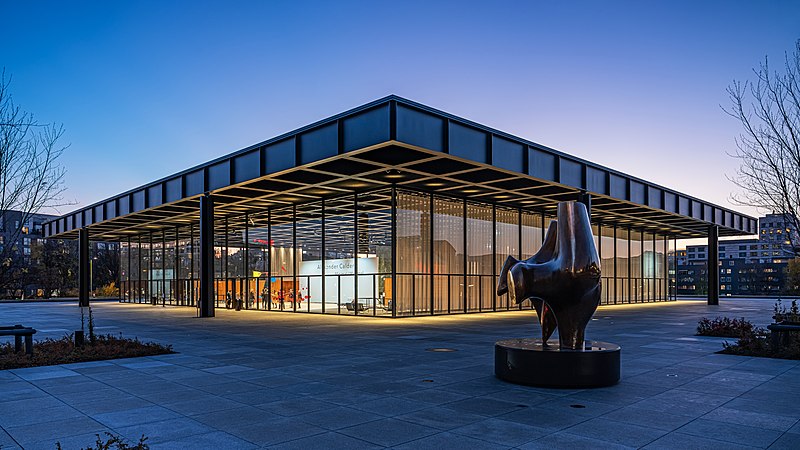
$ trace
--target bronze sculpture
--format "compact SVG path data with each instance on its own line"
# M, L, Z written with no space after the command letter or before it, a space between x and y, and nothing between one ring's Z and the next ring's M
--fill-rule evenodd
M550 223L542 248L532 257L524 261L509 257L503 265L497 287L497 295L507 294L518 304L529 298L537 312L542 329L542 338L519 338L500 340L495 343L495 374L498 378L515 383L538 386L582 388L608 386L618 383L620 376L620 347L610 343L584 340L585 328L599 304L601 296L600 261L593 237L587 209L582 203L562 202L558 204L558 219ZM559 347L547 345L547 341L557 328L559 332Z
M551 222L542 247L539 252L527 260L519 261L512 257L508 258L503 265L497 287L497 295L509 294L511 299L518 304L529 298L537 312L542 329L542 342L544 346L555 329L559 331L560 349L584 350L585 328L598 306L601 298L600 269L600 260L594 243L591 226L586 208L583 204L575 202L560 202L558 206L557 221Z

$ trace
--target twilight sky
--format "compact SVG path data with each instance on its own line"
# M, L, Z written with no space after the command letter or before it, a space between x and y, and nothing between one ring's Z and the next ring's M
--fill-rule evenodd
M68 198L83 206L389 94L396 94L701 198L751 214L758 212L730 204L729 197L736 187L724 177L733 174L738 163L728 156L740 126L720 110L728 102L725 90L732 80L753 78L751 70L767 55L777 65L800 37L800 1L568 1L558 2L378 1L350 2L256 1L27 2L0 0L0 63L13 78L12 91L16 101L43 121L63 122L70 147L62 160L67 169Z

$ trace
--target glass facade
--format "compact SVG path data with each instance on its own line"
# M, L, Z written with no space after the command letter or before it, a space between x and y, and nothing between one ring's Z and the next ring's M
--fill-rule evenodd
M494 292L499 272L508 255L523 260L538 252L552 217L534 209L516 208L407 189L383 189L300 204L275 207L215 219L214 260L214 296L217 308L267 310L310 313L395 317L507 310L519 307L510 303L507 296L497 297ZM196 224L129 237L121 246L122 301L168 305L196 306L199 295L199 232ZM666 301L669 288L667 250L674 244L664 236L613 224L596 223L592 227L601 261L603 304Z

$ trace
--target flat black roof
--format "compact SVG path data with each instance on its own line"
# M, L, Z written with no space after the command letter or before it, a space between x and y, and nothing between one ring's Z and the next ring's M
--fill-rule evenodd
M77 238L77 229L87 226L93 240L120 240L146 232L185 226L198 220L199 197L206 192L214 194L216 216L222 217L363 191L394 185L554 214L557 202L574 199L581 190L592 194L592 221L634 227L679 238L706 237L709 224L719 225L720 236L757 234L757 219L438 110L392 95L183 171L72 212L44 224L46 237Z

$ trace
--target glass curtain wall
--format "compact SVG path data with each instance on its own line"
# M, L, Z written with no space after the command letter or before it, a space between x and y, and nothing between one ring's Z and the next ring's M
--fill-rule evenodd
M366 309L366 303L357 301L356 290L355 265L356 251L354 234L356 226L354 218L356 213L353 197L348 196L342 198L327 200L325 204L325 262L324 266L325 312L331 314L357 314L359 309Z
M433 199L434 221L433 225L434 245L434 313L440 313L463 312L465 307L464 296L464 264L465 258L464 235L464 201L436 196Z
M131 298L130 293L130 273L129 275L130 269L129 258L131 249L128 240L120 242L120 259L119 263L120 269L120 281L119 285L120 291L120 299L124 301L129 302Z
M289 300L293 302L293 311L314 312L321 313L323 309L323 260L322 221L323 216L322 205L321 201L296 206L295 220L296 228L297 263L298 273L296 288L295 292L290 292Z
M616 266L616 276L615 303L630 303L631 299L630 293L631 289L629 266L630 266L629 253L629 234L626 228L617 227L615 230Z
M522 221L521 234L522 249L520 259L527 259L534 255L542 246L544 232L543 225L544 216L539 213L526 211L522 211L521 216Z
M666 301L668 297L667 283L668 275L667 251L667 242L666 237L659 235L654 235L654 259L655 273L653 301Z
M272 241L272 246L270 254L270 269L272 276L270 282L271 290L274 301L271 309L282 311L294 311L295 274L294 227L294 207L275 208L271 212L270 232Z
M467 241L467 311L492 311L495 304L494 284L495 285L493 265L494 261L493 246L493 213L491 205L467 202Z
M270 310L273 305L270 289L271 272L269 266L270 237L269 228L269 212L260 211L254 214L248 214L247 218L248 260L248 274L252 277L251 286L254 292L255 301L253 309Z
M600 226L600 244L601 276L602 303L607 304L613 304L618 302L615 289L615 275L616 241L614 237L615 230L613 226Z
M657 277L656 268L655 241L655 235L648 233L643 233L642 248L642 283L643 289L641 301L653 301L655 294L655 281Z
M394 303L392 296L392 227L391 190L385 190L358 195L358 281L359 297L365 299L365 303L368 307L366 311L360 312L368 315L385 316L391 316Z
M507 296L497 298L494 292L499 271L508 256L526 260L541 248L546 226L555 218L537 211L513 208L403 189L397 190L393 203L392 190L384 189L301 204L273 207L215 219L214 263L214 293L218 308L272 310L311 313L392 316L443 314L512 309ZM121 244L122 300L130 302L196 306L199 292L199 233L196 223L134 236ZM667 300L668 292L668 252L675 244L664 236L617 225L594 224L592 228L601 261L602 303L609 304Z
M629 274L631 286L631 303L638 303L642 301L644 293L643 264L642 243L643 245L642 232L630 230L629 235Z
M520 245L520 218L521 212L516 209L512 209L501 207L496 207L495 214L495 252L494 279L496 280L504 263L509 256L519 259L521 250ZM504 295L500 297L496 297L496 306L498 310L512 308L508 295Z
M431 222L431 196L427 194L405 191L398 191L396 202L396 237L397 255L396 259L397 289L398 298L396 315L401 316L422 314L429 312L431 295L430 278L432 257Z

